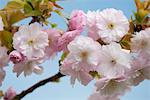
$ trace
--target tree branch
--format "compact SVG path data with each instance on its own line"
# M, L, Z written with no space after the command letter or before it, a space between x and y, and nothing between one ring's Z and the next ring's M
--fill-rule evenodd
M15 96L12 100L20 100L28 94L32 92L36 89L50 82L57 82L60 78L66 76L64 75L59 72L57 74L53 76L38 82L26 90L23 91L19 94Z

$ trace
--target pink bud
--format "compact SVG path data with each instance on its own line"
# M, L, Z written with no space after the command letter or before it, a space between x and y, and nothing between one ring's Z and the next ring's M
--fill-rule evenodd
M9 54L9 56L10 60L15 64L19 63L24 60L24 58L23 54L22 54L19 52L15 50L13 51Z
M11 86L7 91L4 96L4 100L12 100L15 95L16 97L16 92Z
M76 10L72 12L71 17L69 21L69 29L70 31L77 30L83 30L83 28L86 24L86 18L85 13L81 10Z

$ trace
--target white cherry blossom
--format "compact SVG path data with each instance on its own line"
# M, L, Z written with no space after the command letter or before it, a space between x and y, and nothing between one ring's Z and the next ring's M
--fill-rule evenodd
M97 89L97 91L98 91L102 94L100 95L109 96L118 95L122 95L126 92L130 90L130 86L128 82L124 76L117 76L119 77L112 78L108 78L106 77L98 80L95 85L96 85Z
M135 34L131 40L131 48L132 52L141 52L150 54L150 28L148 28L139 32L136 32L136 36Z
M42 31L42 28L36 23L34 23L30 25L25 25L20 27L18 32L15 33L13 39L13 45L15 49L19 52L20 52L29 59L39 58L44 56L45 55L44 51L46 46L48 46L48 34L46 32Z
M91 38L83 36L77 36L73 41L69 43L68 47L69 53L68 55L63 62L61 67L61 71L64 75L68 75L71 76L71 84L74 84L76 79L82 83L83 85L87 85L93 78L92 77L89 73L91 71L96 70L94 69L98 66L99 60L99 53L101 46L100 44L99 44Z
M100 53L100 61L99 70L98 68L99 73L103 75L103 76L110 77L115 77L119 75L123 75L129 68L130 70L131 65L130 67L130 54L122 50L121 46L119 44L115 43L110 43L112 44L102 46L102 49Z
M98 21L99 21L97 25L98 29L99 27L99 31L98 33L101 39L106 43L116 42L120 41L123 36L128 33L129 29L129 24L128 20L121 10L117 10L113 8L109 8L105 9L99 13Z
M99 58L98 53L100 52L101 46L98 42L95 41L91 38L83 36L79 36L77 37L71 42L70 43L68 46L68 49L70 53L69 53L68 57L72 58L79 62L84 62L84 61L88 63L89 64L98 65L99 61Z

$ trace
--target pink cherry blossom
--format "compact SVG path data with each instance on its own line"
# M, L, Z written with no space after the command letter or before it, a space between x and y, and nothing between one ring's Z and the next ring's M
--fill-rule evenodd
M78 30L83 30L83 29L86 24L86 18L85 13L81 10L76 10L71 13L71 17L69 21L69 31Z
M122 49L120 45L121 44L114 43L110 43L112 44L102 46L102 49L100 53L100 63L98 68L98 72L102 75L108 77L115 77L119 75L120 77L120 75L124 75L126 71L130 69L131 67L130 63L131 59L131 58L130 54L126 52L123 50Z
M48 33L49 45L50 46L47 46L45 51L46 53L46 55L48 58L52 56L56 55L56 53L60 51L58 47L58 41L59 39L63 33L63 31L55 29L46 29L48 30L43 30Z
M89 71L86 71L88 70L84 68L85 67L90 67L92 66L87 66L87 64L80 63L80 64L74 64L77 63L71 60L65 59L62 64L61 69L60 69L62 74L67 75L68 75L72 78L70 78L71 85L74 85L75 83L75 81L76 79L84 85L86 85L93 79L91 75L90 76ZM83 69L82 67L81 69L81 65L82 65Z
M99 23L98 21L97 26L99 29L99 33L98 31L99 36L105 43L118 42L119 42L124 35L128 33L129 29L129 23L127 18L123 13L121 10L117 10L113 8L109 8L102 10L99 14L98 19Z
M97 66L99 63L99 53L101 49L101 45L97 42L92 39L93 38L83 36L80 36L76 37L73 41L69 43L68 47L69 53L68 58L73 59L74 59L79 62L87 62L85 63L89 64Z
M119 76L117 77L111 78L105 77L98 80L95 85L96 85L97 89L97 91L98 91L102 94L100 95L109 96L118 95L122 95L129 90L130 90L130 86L128 82L124 76Z
M12 100L15 95L16 97L16 92L11 86L7 91L4 96L4 100Z
M91 71L95 70L97 65L98 65L99 61L99 53L101 45L95 41L91 38L82 36L77 36L79 37L76 37L73 41L69 43L68 47L69 53L68 55L63 62L61 67L61 71L63 74L71 76L71 84L74 84L76 79L82 83L83 85L87 85L92 79L92 77L93 76L89 75L89 71Z
M39 60L31 61L27 61L29 60L25 61L15 64L13 68L13 72L17 73L17 77L23 72L24 72L24 76L27 76L32 74L33 71L35 74L41 74L43 72L43 68L40 66L38 65L42 63L41 62L40 60L38 61Z
M1 15L0 17L0 31L2 31L4 26L3 21Z
M68 51L67 46L72 40L74 40L75 37L79 35L80 35L81 31L77 30L73 30L75 31L68 31L66 32L60 37L58 41L58 45L59 51L63 50L64 51Z
M22 62L25 58L24 57L21 53L15 50L13 51L9 54L9 56L10 60L15 64Z
M139 55L138 53L138 56L132 60L131 65L132 65L132 69L129 73L128 71L129 77L129 81L131 84L132 85L136 86L141 82L146 79L149 80L150 80L150 55L144 53L140 53Z
M135 34L131 40L131 51L134 52L141 52L145 53L150 54L150 28L148 28L146 29L136 33L136 36Z
M33 24L21 26L19 29L19 31L14 34L13 39L13 45L15 49L19 52L20 52L30 60L31 58L31 60L36 58L40 58L44 56L45 54L45 49L48 45L49 40L48 39L48 34L46 32L42 31L42 27L38 24L37 23L33 23Z

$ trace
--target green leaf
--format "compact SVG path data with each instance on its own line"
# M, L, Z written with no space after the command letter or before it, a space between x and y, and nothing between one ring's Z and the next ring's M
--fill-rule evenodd
M25 15L21 10L16 11L11 13L9 22L12 24L13 24L27 17Z
M24 1L18 0L12 0L14 1L9 1L5 7L4 9L0 10L0 15L2 16L4 24L7 29L9 29L10 26L15 23L27 17L24 16L24 15L23 11L22 11L24 7L24 3L25 5Z
M67 57L68 53L69 52L64 52L61 56L61 61L62 61Z
M69 52L63 52L62 56L61 54L61 59L59 61L59 66L61 66L61 62L67 57L68 53Z
M4 23L5 27L7 27L9 29L11 25L12 25L17 22L25 18L26 18L26 17L23 11L19 9L20 10L14 10L16 11L10 10L4 10L6 9L0 11L0 13L1 17L2 16Z
M12 10L19 9L23 9L25 3L23 1L19 0L12 0L14 1L9 1L5 8L3 9Z
M33 10L30 12L25 14L25 16L41 16L43 14L38 10Z
M0 12L0 16L2 17L5 28L8 28L9 26L8 22L7 21L7 15L3 13L5 12L1 11Z
M57 24L55 23L50 23L50 24L52 28L56 28L57 26Z
M120 40L119 44L120 42L120 44L123 49L130 50L130 46L132 35L133 34L127 34Z
M2 45L6 46L9 50L12 50L13 48L12 44L13 40L12 37L13 37L12 33L11 33L8 31L0 31L0 39L2 43Z
M34 9L39 9L39 5L42 0L26 0L26 2L31 4L32 5Z
M27 2L24 6L24 10L25 14L28 13L32 12L33 9L32 8Z
M61 11L57 9L58 10L54 10L54 13L55 11L58 15L62 16L63 15Z
M41 13L38 9L34 9L32 6L32 3L31 2L33 1L28 1L25 5L24 7L25 15L30 17L31 16L41 16L42 15L42 11ZM30 2L31 4L29 4Z

